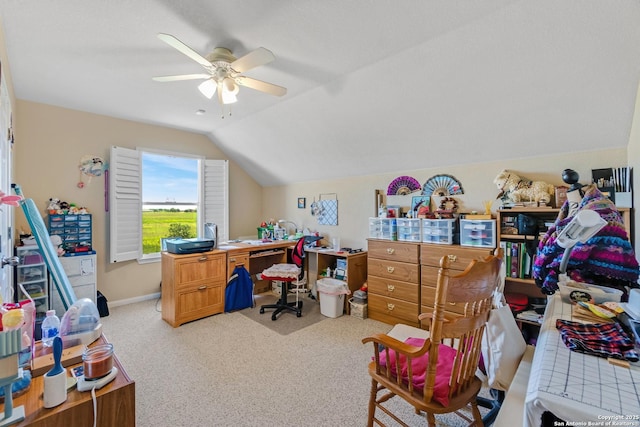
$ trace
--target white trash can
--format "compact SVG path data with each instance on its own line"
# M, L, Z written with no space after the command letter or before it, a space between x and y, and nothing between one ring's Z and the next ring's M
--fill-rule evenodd
M320 308L321 314L327 317L336 318L342 316L343 314L345 303L345 295L350 294L350 290L349 290L346 282L331 278L324 278L317 281L317 288L320 298Z

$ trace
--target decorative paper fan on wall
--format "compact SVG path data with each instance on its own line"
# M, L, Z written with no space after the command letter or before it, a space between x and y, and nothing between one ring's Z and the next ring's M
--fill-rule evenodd
M85 184L82 179L84 175L88 177L87 184L90 183L92 177L96 177L101 176L104 172L106 166L104 162L101 157L90 155L84 155L80 160L79 165L80 175L80 179L77 185L79 189L80 188L84 188Z
M421 187L420 183L414 178L409 176L400 176L393 180L389 185L387 191L387 195L406 195L420 189Z
M456 178L450 175L442 174L440 175L436 175L428 179L424 184L422 194L430 196L434 195L437 196L447 196L464 194L461 184Z

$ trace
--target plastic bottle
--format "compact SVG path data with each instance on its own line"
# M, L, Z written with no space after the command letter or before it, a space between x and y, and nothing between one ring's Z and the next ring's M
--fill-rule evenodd
M41 327L42 335L42 342L43 346L47 347L51 347L53 344L53 339L59 335L60 327L60 319L56 315L55 310L49 310L46 312L46 316L42 323Z

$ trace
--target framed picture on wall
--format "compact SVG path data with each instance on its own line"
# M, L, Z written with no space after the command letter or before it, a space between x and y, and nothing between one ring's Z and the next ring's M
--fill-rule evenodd
M412 211L415 218L426 218L429 212L430 208L430 196L421 195L423 196L413 196L412 199L411 211Z
M302 197L299 197L297 200L299 210L300 209L304 209L306 206L306 198Z

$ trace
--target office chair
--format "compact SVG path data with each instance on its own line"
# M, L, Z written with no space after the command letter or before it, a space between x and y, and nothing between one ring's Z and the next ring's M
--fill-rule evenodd
M435 414L454 412L471 424L482 426L483 420L478 407L477 396L483 382L475 375L481 352L482 337L492 304L492 296L497 287L502 260L499 254L482 260L473 260L462 273L451 275L449 256L444 256L440 262L433 312L421 313L418 318L428 330L421 329L402 324L396 325L388 334L378 334L362 339L363 343L373 343L374 356L368 370L372 379L368 415L368 426L385 424L375 416L378 408L401 425L406 425L384 403L395 396L402 398L415 408L416 414L424 414L430 427L436 426ZM463 314L459 315L444 311L452 304L462 307ZM473 420L458 411L466 407L470 407Z
M260 306L260 313L263 314L266 309L275 309L271 317L274 322L277 318L278 314L284 311L290 311L295 312L297 317L301 317L303 301L299 299L299 293L304 290L303 286L300 282L304 276L303 262L305 255L304 248L305 238L303 237L298 240L293 249L291 256L293 264L276 264L263 271L261 275L263 280L278 281L282 282L280 301L274 304L268 304ZM296 297L295 302L288 302L288 294L291 290L295 291Z

